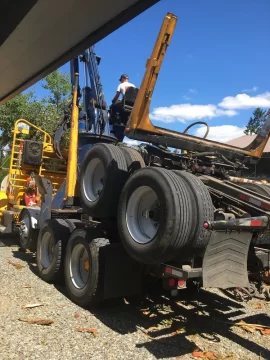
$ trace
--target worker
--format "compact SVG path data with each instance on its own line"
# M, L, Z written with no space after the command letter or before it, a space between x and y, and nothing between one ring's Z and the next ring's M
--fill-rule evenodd
M120 83L117 88L116 94L112 100L112 104L110 107L111 112L111 116L113 119L116 113L117 113L121 114L122 106L122 101L126 91L128 87L135 87L136 86L128 81L129 80L128 75L124 74L122 74L119 79ZM122 99L119 100L120 93L122 95Z

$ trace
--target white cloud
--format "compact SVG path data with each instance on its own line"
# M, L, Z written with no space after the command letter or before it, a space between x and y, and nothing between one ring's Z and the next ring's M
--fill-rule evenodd
M244 130L245 130L244 126L243 128L237 126L231 125L223 125L219 126L215 126L211 127L208 134L207 139L224 143L244 135ZM198 137L203 137L205 133L207 127L203 126L198 127L193 134L194 135Z
M187 121L198 120L205 118L209 118L210 119L216 117L222 116L226 116L231 117L237 115L237 112L233 110L226 110L220 109L216 106L211 104L205 105L180 104L178 105L173 105L169 107L162 107L154 108L153 112L150 114L150 118L153 120L161 121L166 123L170 123L176 121L183 123Z
M242 92L256 92L258 89L258 87L256 86L251 87L253 88L247 89L242 90Z
M127 143L129 145L138 145L142 142L140 142L136 140L130 139L126 137L124 137L123 142Z
M197 90L194 88L190 88L189 91L191 93L197 93Z
M270 107L270 92L264 92L266 93L255 95L257 96L250 96L246 94L239 94L234 97L232 96L228 96L224 98L223 99L218 105L219 106L226 109L246 109L259 107L266 108Z

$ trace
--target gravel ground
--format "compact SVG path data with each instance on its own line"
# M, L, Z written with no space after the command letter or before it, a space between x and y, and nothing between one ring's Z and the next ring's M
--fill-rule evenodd
M35 259L31 253L23 253L9 241L8 247L0 247L0 272L1 276L0 297L0 359L44 359L48 360L65 359L144 359L197 359L191 354L195 351L208 352L208 360L270 359L270 335L262 335L258 330L251 333L238 326L231 326L230 322L235 322L241 319L248 323L270 325L270 303L257 299L244 303L238 303L218 291L181 292L178 299L172 301L163 297L155 297L145 300L143 304L137 306L128 304L123 300L106 305L92 312L82 309L71 302L66 296L63 288L48 284L39 279L36 273ZM30 324L20 320L37 319L53 320L52 325L42 325ZM96 330L96 336L90 333L78 332L77 328L92 328ZM23 306L39 303L44 306L24 310Z

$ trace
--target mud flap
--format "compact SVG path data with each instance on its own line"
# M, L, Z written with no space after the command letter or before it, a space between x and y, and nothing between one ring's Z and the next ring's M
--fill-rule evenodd
M212 231L212 233L204 255L202 271L203 271L203 287L212 287L224 289L236 287L249 287L249 282L247 268L247 262L249 247L253 234L250 232L238 232L234 231L228 232Z

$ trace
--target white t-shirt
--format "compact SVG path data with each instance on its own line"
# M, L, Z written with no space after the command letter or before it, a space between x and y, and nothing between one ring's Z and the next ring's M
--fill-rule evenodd
M121 93L119 94L122 94L123 97L128 87L135 87L135 85L126 81L127 82L124 82L118 85L120 86L117 87L117 91Z

